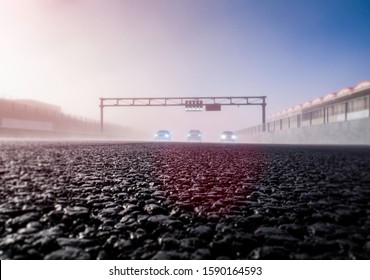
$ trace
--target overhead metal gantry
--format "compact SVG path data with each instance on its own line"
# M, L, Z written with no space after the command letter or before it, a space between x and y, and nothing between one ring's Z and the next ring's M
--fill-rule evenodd
M253 105L257 105L262 106L262 123L264 128L266 120L266 96L233 96L231 97L161 97L139 98L100 98L100 116L101 132L105 131L104 130L104 107L143 107L160 106L164 107L171 106L179 106L186 107L188 101L197 101L201 102L204 107L205 105L206 111L218 111L221 106L234 106Z

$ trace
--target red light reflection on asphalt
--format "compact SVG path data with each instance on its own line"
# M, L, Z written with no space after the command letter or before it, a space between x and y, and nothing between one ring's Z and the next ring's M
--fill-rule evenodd
M184 149L169 149L165 152L161 162L160 174L158 174L157 180L162 186L162 190L166 192L168 200L173 207L174 211L185 211L196 212L198 215L227 214L237 213L245 210L248 205L248 196L255 188L263 172L262 166L264 154L250 149L246 151L240 149L234 149L230 146L224 147L219 145L216 151L209 148L205 150L201 151L189 148L189 150Z

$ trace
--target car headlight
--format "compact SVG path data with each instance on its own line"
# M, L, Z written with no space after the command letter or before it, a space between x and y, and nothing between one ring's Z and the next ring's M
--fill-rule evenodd
M221 137L221 139L226 139L226 135L222 134Z
M169 134L165 134L165 137L168 138L169 138Z
M153 135L156 137L158 137L158 134Z
M232 139L236 139L236 136L234 135L232 135Z

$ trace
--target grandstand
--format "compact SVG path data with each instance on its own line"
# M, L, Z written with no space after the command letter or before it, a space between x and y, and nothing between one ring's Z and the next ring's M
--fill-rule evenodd
M240 138L247 142L280 143L284 143L331 144L370 144L370 81L364 81L352 88L347 87L342 89L336 93L330 93L299 105L293 106L280 112L278 112L269 117L265 125L262 124L244 129L237 132Z
M68 115L62 112L60 107L50 104L34 100L10 99L0 99L0 136L34 136L43 137L47 136L54 137L64 136L63 137L73 136L84 137L98 137L102 136L100 130L100 123L94 120L81 117ZM124 135L128 129L118 125L106 124L105 136L111 136L116 137Z

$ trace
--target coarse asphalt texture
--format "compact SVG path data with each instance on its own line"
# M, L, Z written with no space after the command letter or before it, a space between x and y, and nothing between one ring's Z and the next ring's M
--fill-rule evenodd
M1 142L0 147L0 259L365 259L370 259L370 147L266 145L201 143L53 142Z

